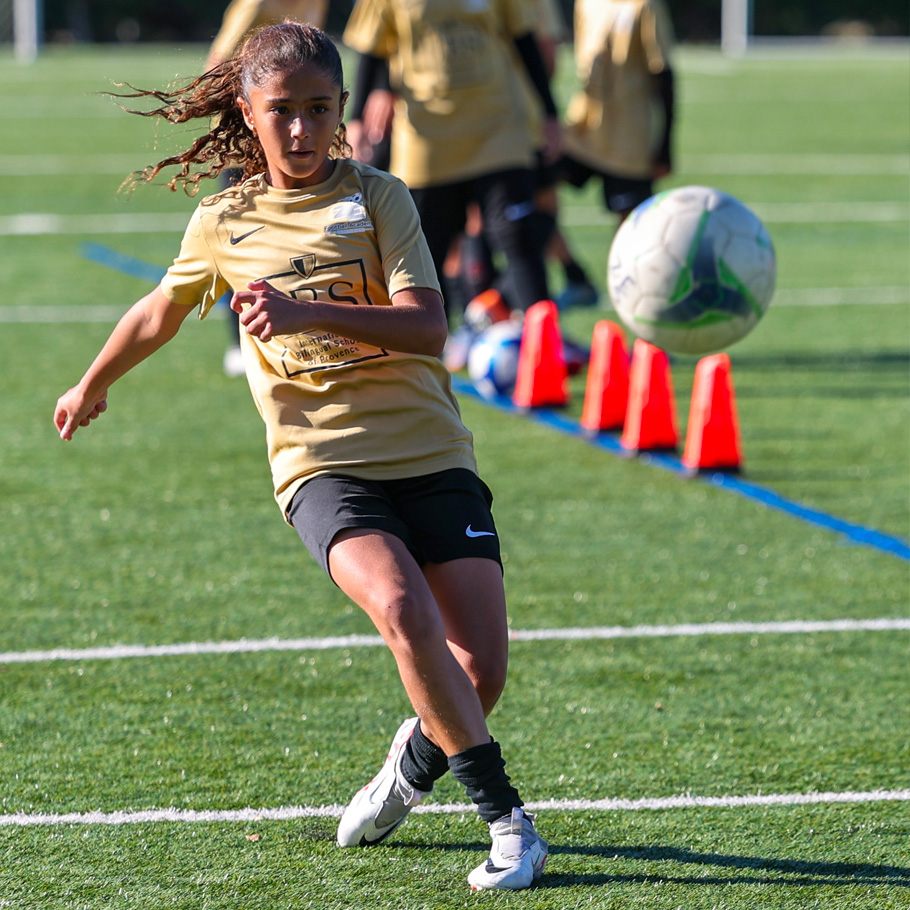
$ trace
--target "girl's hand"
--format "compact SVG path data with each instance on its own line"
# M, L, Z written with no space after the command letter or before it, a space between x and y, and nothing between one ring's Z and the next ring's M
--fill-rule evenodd
M285 335L296 334L309 328L302 320L304 309L300 302L278 291L264 280L249 282L247 291L240 291L234 294L231 301L231 308L240 315L239 320L248 334L267 342L277 335Z
M71 440L79 426L87 426L107 409L107 389L103 390L99 395L86 396L78 386L71 389L59 398L55 409L54 422L62 440Z

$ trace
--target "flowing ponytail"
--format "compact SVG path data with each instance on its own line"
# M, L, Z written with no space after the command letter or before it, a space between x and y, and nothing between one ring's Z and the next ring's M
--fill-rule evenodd
M343 87L343 68L338 50L326 34L314 26L288 22L259 29L247 40L237 55L206 72L185 86L162 91L137 89L126 83L129 93L109 93L117 99L154 98L160 105L147 111L124 108L127 112L150 118L160 118L176 125L204 117L212 123L209 131L198 138L186 149L132 174L124 183L128 187L151 181L165 168L179 165L180 171L166 183L172 191L181 186L188 195L195 195L202 179L215 177L227 167L242 169L244 179L264 171L267 164L261 145L244 120L236 99L241 96L248 100L250 91L268 78L310 62L328 76L340 92ZM344 124L339 124L330 154L334 158L350 156Z

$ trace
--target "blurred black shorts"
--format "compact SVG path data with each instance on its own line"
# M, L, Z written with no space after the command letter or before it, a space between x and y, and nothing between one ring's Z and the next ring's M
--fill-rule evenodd
M653 195L653 181L645 178L628 178L597 170L564 154L559 163L560 176L563 180L578 188L583 187L591 177L601 178L604 204L609 211L616 213L628 212Z

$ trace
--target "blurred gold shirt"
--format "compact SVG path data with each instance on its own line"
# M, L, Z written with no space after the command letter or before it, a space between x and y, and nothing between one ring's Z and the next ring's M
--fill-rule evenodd
M513 39L535 31L536 24L532 0L357 0L343 37L344 42L355 51L389 59L391 83L397 95L393 126L390 170L413 188L456 182L506 169L533 166L534 139L529 120L528 97L519 72L520 63Z
M210 60L221 62L233 56L247 36L258 28L282 22L288 19L317 26L323 28L326 19L328 0L233 0L225 11L220 29L213 42L210 52Z
M600 171L633 178L650 178L652 174L653 145L659 134L656 124L658 114L652 76L668 68L674 39L670 17L661 0L577 0L575 8L575 57L581 88L572 98L567 111L564 147L568 155Z

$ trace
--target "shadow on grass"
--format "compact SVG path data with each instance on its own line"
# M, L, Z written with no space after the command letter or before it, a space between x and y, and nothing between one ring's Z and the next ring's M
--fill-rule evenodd
M712 876L679 876L652 874L613 874L596 873L588 875L573 873L562 875L554 868L559 862L551 863L537 887L563 887L570 885L622 883L639 884L662 882L675 884L718 885L745 884L803 886L894 886L910 888L910 868L857 863L794 860L694 852L685 848L632 846L616 847L607 845L602 847L551 847L551 859L560 855L594 856L609 860L619 859L652 862L666 862L763 873L758 875L716 874Z
M695 852L689 849L664 846L555 846L551 845L549 862L544 873L534 886L539 889L618 884L737 885L771 885L801 887L819 887L882 886L910 888L910 867L864 863L812 861ZM597 872L583 874L573 871L559 872L559 856L574 857L595 857L602 861L626 860L708 867L718 870L731 870L724 873L679 875L652 873L623 873L618 863L615 873ZM429 849L460 852L475 850L482 854L489 849L489 842L465 842L433 843ZM427 844L409 839L389 842L385 848L419 850L427 849Z

